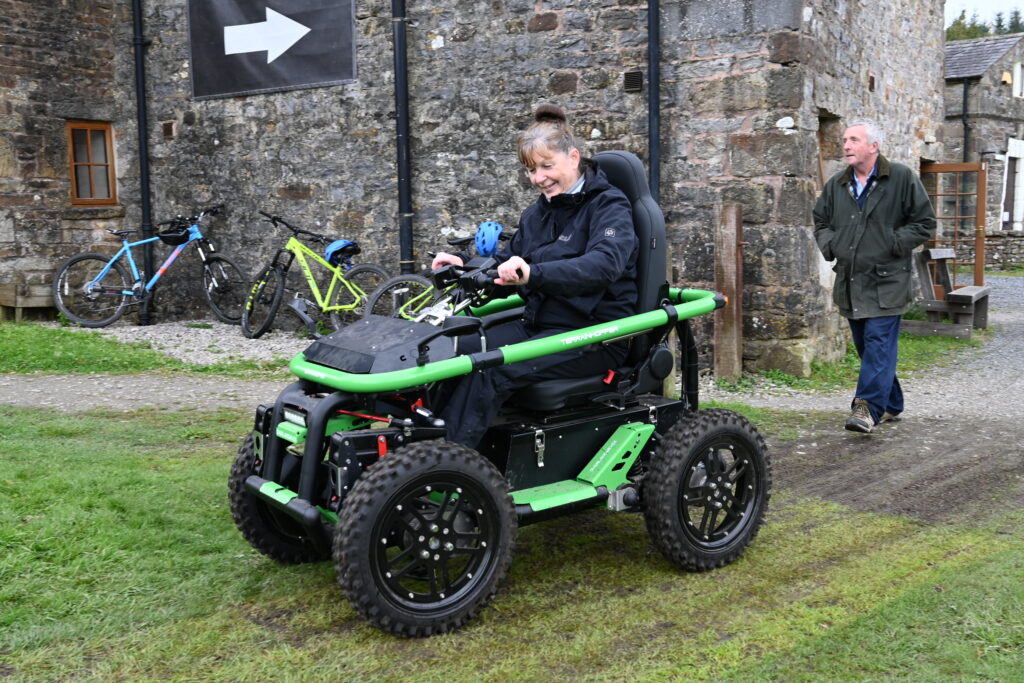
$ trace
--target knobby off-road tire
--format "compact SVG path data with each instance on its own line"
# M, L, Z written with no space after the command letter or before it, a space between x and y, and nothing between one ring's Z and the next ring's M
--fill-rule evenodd
M392 277L381 284L370 296L364 308L364 316L375 315L390 317L412 317L413 311L403 311L402 306L416 298L415 309L419 310L433 303L436 297L428 295L420 296L434 290L434 286L430 280L422 276L413 274L406 274Z
M227 256L216 254L207 257L203 267L203 294L211 310L218 319L228 324L240 324L249 291L249 281L239 266Z
M275 317L281 304L285 289L285 274L279 269L268 265L260 273L252 284L242 313L241 322L243 334L249 338L258 338L271 329Z
M670 429L657 448L642 486L645 520L654 545L670 561L689 571L703 571L722 566L738 558L755 537L762 523L770 495L771 469L763 437L745 418L731 411L714 409L684 417Z
M348 324L361 318L370 294L389 278L390 274L380 266L369 263L356 265L344 273L344 278L360 289L365 294L357 300L349 290L342 283L337 283L330 302L330 306L357 304L354 308L347 310L332 310L329 314L332 327L337 330Z
M229 477L229 497L231 513L237 527L245 538L256 550L282 563L293 564L320 561L328 558L327 554L316 549L300 525L283 514L277 514L264 502L255 497L245 489L244 482L249 475L254 474L256 469L252 435L248 434L244 441L233 464Z
M506 481L492 464L472 449L442 441L415 443L384 456L359 479L346 500L335 532L333 552L338 581L352 606L374 626L398 636L424 637L457 629L492 600L510 565L518 524Z
M110 260L109 256L97 253L84 253L72 257L59 268L53 282L52 293L55 306L70 322L84 327L97 328L107 326L122 317L128 305L128 295L87 294L84 287L97 276ZM116 288L122 291L132 289L132 282L125 267L118 260L100 283L104 288Z

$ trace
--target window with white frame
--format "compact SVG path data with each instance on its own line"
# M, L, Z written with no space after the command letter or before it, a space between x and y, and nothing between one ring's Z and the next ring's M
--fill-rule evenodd
M1005 165L1002 211L1000 224L1004 230L1012 230L1021 231L1024 227L1024 140L1008 138Z
M1014 97L1020 98L1024 97L1024 64L1018 62L1013 65L1012 89L1012 93Z

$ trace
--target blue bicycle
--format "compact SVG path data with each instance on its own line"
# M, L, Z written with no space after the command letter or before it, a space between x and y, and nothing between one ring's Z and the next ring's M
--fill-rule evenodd
M112 257L98 253L84 253L72 257L59 268L53 284L53 299L58 310L71 322L80 326L96 328L107 326L121 318L129 305L143 302L152 295L153 289L162 276L188 246L195 243L202 264L202 290L204 298L217 318L228 324L239 324L248 292L248 279L238 265L228 257L218 253L201 231L199 225L204 218L221 212L222 204L199 211L192 217L180 217L157 224L165 228L153 237L130 243L127 237L137 230L107 230L122 240L122 248ZM176 247L147 282L133 255L134 247L158 241Z

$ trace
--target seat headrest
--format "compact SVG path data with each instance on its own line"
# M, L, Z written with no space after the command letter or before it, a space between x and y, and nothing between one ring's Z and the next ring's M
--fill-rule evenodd
M639 199L650 194L648 179L642 163L634 154L624 151L615 150L600 152L594 155L593 159L604 172L612 184L623 191L632 204Z

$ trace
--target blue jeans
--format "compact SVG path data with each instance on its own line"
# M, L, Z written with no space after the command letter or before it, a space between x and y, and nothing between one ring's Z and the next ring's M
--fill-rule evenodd
M896 372L900 319L900 315L848 320L857 352L861 360L861 365L855 397L867 400L875 424L879 422L882 414L886 412L895 415L904 410L904 398Z

